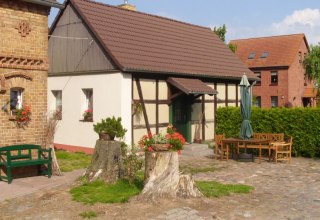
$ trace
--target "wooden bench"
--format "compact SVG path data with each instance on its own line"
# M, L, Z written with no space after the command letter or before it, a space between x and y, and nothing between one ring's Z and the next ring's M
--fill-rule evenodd
M0 180L6 179L9 185L12 181L12 168L30 166L37 165L39 175L41 172L41 165L47 165L47 171L42 172L43 174L48 175L49 179L51 176L51 165L52 161L51 152L52 149L42 149L40 145L26 144L16 145L10 146L0 147L0 168L5 167L7 172L7 176L0 176ZM32 151L36 151L37 158L32 157ZM44 154L47 153L47 155Z
M279 143L284 143L284 133L254 133L253 135L253 139L260 140L269 140L268 144L267 142L263 144L249 144L246 146L242 144L239 144L238 147L238 154L240 148L255 149L259 149L259 161L261 164L262 154L262 150L268 150L269 162L271 159L273 147L274 144Z

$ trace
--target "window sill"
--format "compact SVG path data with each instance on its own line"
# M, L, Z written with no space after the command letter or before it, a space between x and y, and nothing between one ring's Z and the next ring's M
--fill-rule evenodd
M13 116L9 116L9 120L12 121L16 121L16 116L12 115Z
M278 86L278 83L272 83L270 84L268 85L270 86Z
M87 120L82 119L78 121L82 122L93 122L93 120L88 120Z

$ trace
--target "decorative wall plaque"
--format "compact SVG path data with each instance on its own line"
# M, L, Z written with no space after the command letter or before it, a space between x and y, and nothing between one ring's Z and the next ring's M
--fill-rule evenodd
M28 22L26 21L21 21L16 28L22 37L26 37L31 31L31 28Z

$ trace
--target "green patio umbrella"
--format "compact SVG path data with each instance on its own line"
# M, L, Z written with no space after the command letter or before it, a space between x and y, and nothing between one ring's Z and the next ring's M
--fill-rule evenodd
M242 77L240 84L241 103L240 107L240 111L242 119L242 122L240 130L240 137L243 139L250 139L253 134L253 132L250 119L251 115L251 104L250 84L249 82L246 75L244 74Z

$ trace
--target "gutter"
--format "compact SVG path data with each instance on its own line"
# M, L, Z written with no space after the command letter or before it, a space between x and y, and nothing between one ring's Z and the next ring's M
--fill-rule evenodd
M45 6L59 8L59 9L63 9L64 8L64 4L61 4L57 2L55 3L49 0L21 0L23 1L32 3Z

